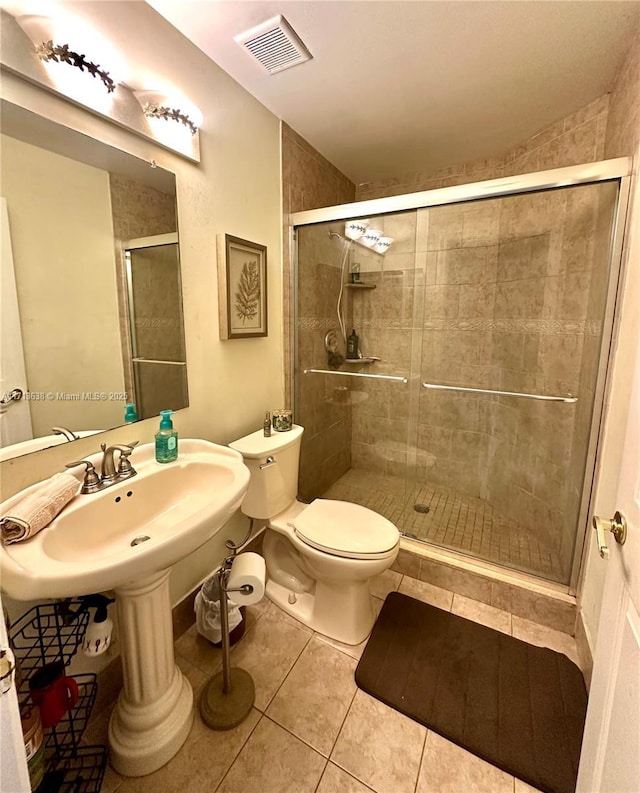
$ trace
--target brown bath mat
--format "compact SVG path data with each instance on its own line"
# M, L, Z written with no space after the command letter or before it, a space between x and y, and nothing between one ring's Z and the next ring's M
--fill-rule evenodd
M356 683L364 691L494 765L546 793L574 793L587 703L586 690L580 670L565 656L545 648L540 648L394 591L387 597L356 670Z

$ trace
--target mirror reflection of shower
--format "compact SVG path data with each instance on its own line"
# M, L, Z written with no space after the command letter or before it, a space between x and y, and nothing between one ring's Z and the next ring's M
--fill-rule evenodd
M157 415L162 408L176 410L188 406L184 333L177 234L171 233L131 240L125 244L125 253L130 341L130 364L132 368L134 393L130 401L136 404L138 418L143 419Z

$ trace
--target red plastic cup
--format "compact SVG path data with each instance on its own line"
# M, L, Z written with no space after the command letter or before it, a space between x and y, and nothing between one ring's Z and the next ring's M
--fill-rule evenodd
M65 676L64 665L62 661L57 661L45 665L36 672L29 681L29 687L32 700L39 706L43 727L52 727L59 723L64 716L77 702L79 695L78 687L74 678Z

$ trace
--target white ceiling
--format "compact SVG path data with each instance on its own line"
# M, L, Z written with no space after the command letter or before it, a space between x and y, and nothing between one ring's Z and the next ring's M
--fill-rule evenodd
M361 1L327 0L284 2L271 0L148 0L149 4L275 114L292 127L353 181L360 183L497 155L609 90L640 16L640 2L528 0L465 0ZM313 60L271 76L233 39L238 34L282 13L312 53Z

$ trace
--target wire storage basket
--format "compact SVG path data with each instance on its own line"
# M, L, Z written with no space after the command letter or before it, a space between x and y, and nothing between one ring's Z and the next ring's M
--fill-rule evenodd
M106 767L107 751L105 746L81 746L80 742L89 720L96 699L97 687L97 675L88 673L73 676L79 690L77 700L56 725L44 730L45 776L35 793L99 793ZM90 617L80 598L37 605L24 614L11 628L10 638L19 671L16 681L20 709L31 703L29 681L33 674L47 664L61 661L66 668L81 643Z

